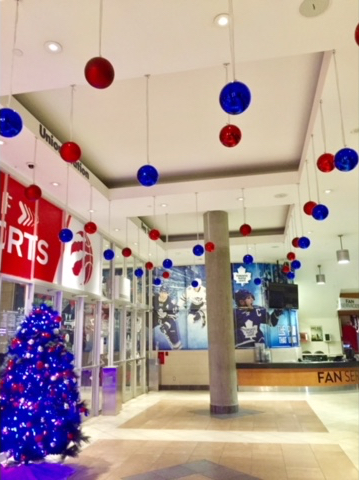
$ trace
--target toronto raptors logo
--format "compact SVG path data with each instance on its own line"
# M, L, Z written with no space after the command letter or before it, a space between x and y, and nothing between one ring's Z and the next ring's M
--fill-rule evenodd
M83 282L80 283L87 284L91 277L93 269L93 253L91 243L89 238L87 234L82 231L78 231L76 234L75 240L72 244L71 249L71 255L74 255L75 261L72 267L73 274L76 276L82 276Z

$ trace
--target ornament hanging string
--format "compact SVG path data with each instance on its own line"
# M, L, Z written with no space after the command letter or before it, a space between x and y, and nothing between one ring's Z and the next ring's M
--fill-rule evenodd
M228 66L231 64L227 63L224 63L225 73L225 85L229 84L228 83ZM227 117L227 123L230 124L230 115L228 112Z
M308 159L306 159L306 171L307 183L309 199L311 200L312 197L311 196L310 182L309 178L309 174Z
M93 205L93 188L91 184L90 187L90 207L89 211L90 215L90 221L92 222Z
M342 104L340 91L339 84L339 78L337 65L336 58L336 53L334 49L333 52L334 65L335 73L336 83L338 98L340 115L341 127L342 139L344 147L347 147L345 138L344 119L343 121Z
M299 214L298 212L301 228L301 236L305 235L304 234L303 221L301 211L300 205L301 207L301 202L300 189L299 184L297 184L297 188L298 202L298 206Z
M326 137L325 127L323 111L322 105L323 101L321 99L320 102L320 108L321 124L321 128L323 140L324 152L325 153L327 152L327 148Z
M243 223L246 224L246 210L245 201L244 190L242 187L242 191L243 205Z
M146 80L146 150L147 162L148 166L150 164L149 155L149 80L150 76L148 73L146 76L145 74Z
M314 167L315 173L316 186L317 194L318 204L320 204L319 186L318 180L317 169L315 168ZM315 153L314 138L313 134L311 135L312 139L312 147L313 161L315 165L316 154Z
M74 110L73 106L74 102L74 97L75 85L71 85L71 95L70 114L70 141L72 141L73 137L73 122Z
M37 143L38 139L35 135L34 151L33 158L33 184L36 184L35 179L36 170L37 154Z
M7 107L10 108L11 98L12 98L13 82L14 60L15 55L14 53L16 45L17 37L18 18L19 0L16 0L15 20L14 25L13 43L11 60L10 73L10 79L9 94L8 98Z
M100 0L99 17L99 55L101 58L102 54L102 28L103 10L103 0Z
M166 213L165 216L165 221L166 237L166 242L165 246L166 254L167 256L168 246L168 213Z
M232 70L233 80L234 82L236 78L235 67L235 55L234 34L234 21L233 4L232 0L229 0L228 4L229 10L229 36L230 50L231 56Z

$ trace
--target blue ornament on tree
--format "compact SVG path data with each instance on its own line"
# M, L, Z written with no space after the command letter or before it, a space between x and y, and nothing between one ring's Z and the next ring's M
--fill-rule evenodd
M317 204L313 209L312 211L312 215L314 219L319 220L319 221L324 220L327 218L329 214L329 210L325 205L321 204Z
M222 109L227 113L233 115L241 114L247 109L251 101L251 94L249 88L243 83L235 81L224 86L220 93L219 99Z
M141 278L143 276L144 272L142 268L139 268L135 269L134 273L137 278Z
M251 255L248 254L243 257L243 263L249 265L247 264L252 264L254 259L252 255Z
M73 238L73 233L70 229L66 228L63 228L59 233L59 238L61 242L66 243L70 242Z
M335 154L334 161L335 167L339 170L343 172L347 172L353 170L357 166L358 162L358 154L355 150L348 148L344 148L340 150Z
M307 249L310 245L310 241L308 237L303 236L299 238L298 242L298 246L303 249Z
M137 174L137 178L140 184L144 186L149 187L154 185L158 182L159 175L156 169L152 166L148 164L143 166L138 170Z
M115 254L113 250L111 249L106 249L103 253L103 258L104 256L105 260L109 261L113 260L113 259L115 256Z
M197 288L199 286L199 282L197 280L193 280L191 283L191 285L193 288Z
M301 262L298 260L294 260L291 264L291 268L295 270L299 269L300 267L301 269Z
M262 282L261 278L258 278L258 277L254 279L254 284L258 286L262 284Z
M163 267L167 269L168 269L172 268L173 264L172 260L167 258L165 259L164 259L163 263Z
M22 119L19 114L15 111L9 108L2 108L0 111L0 135L4 137L11 138L17 136L21 132L23 125Z
M160 284L162 283L160 278L155 278L153 284L154 282L155 287L156 286L162 285Z
M204 247L202 245L198 244L193 247L193 254L197 256L202 256L204 253Z
M290 273L289 271L286 275L288 279L293 280L295 277L295 273L290 271Z

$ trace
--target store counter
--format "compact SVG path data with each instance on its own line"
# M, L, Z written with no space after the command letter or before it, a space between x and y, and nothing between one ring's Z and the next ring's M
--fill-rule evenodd
M238 387L340 387L347 387L358 388L359 384L359 362L355 361L311 361L303 362L273 363L236 363Z

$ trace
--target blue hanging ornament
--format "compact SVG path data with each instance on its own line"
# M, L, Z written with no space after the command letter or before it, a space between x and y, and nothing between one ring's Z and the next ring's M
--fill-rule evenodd
M317 204L313 209L312 211L312 215L314 219L319 220L319 221L324 220L327 218L329 214L329 210L325 205L321 204Z
M173 265L173 263L171 259L167 258L163 260L163 264L162 264L164 268L169 269L171 269Z
M144 272L142 268L139 268L135 269L134 273L137 278L141 278L143 276Z
M307 237L303 236L299 238L298 242L298 246L303 249L307 249L310 245L310 239Z
M204 253L204 247L202 245L198 244L193 247L193 254L197 256L202 256Z
M357 166L358 162L358 154L355 150L348 148L343 148L336 153L334 157L334 161L335 167L339 170L343 172L347 172L353 170Z
M155 278L153 282L155 286L158 286L162 284L160 283L162 283L160 278Z
M235 115L243 113L248 107L251 101L251 93L248 87L243 83L236 81L231 82L224 86L220 93L219 100L222 108L227 114Z
M2 108L0 111L0 135L4 137L11 138L17 136L21 131L23 127L23 123L21 118L19 114L15 111L9 108Z
M113 250L111 249L106 249L103 253L103 258L104 256L105 260L112 261L115 256L115 254Z
M300 267L301 269L301 262L299 260L295 260L291 262L291 268L295 270L299 269Z
M261 278L258 278L258 277L254 279L254 284L258 286L262 284L262 282Z
M58 235L61 242L66 243L70 242L73 238L73 233L70 229L66 228L65 228L61 230L60 229L59 235Z
M286 274L286 275L288 279L293 280L295 277L295 273L291 271Z
M152 186L156 184L159 178L159 175L156 169L152 166L148 164L143 166L138 170L137 174L137 178L140 184L144 186L148 187Z
M247 264L252 264L254 259L252 255L251 255L248 254L243 257L243 263L249 265Z
M199 282L197 280L193 280L191 283L191 285L193 288L197 288L199 286Z

